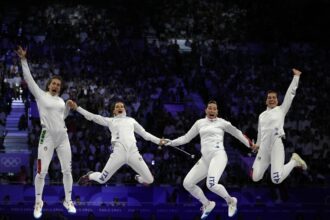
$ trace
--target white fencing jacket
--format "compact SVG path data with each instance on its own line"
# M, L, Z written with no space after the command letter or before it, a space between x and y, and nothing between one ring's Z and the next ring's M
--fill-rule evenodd
M195 137L199 134L201 141L201 151L202 155L208 155L213 152L220 150L224 150L224 146L223 142L224 138L224 133L227 132L229 133L240 141L249 148L251 143L249 139L239 130L229 122L221 118L210 119L206 117L205 118L197 120L191 128L186 134L171 141L169 145L176 146L182 145L191 141Z
M64 101L61 97L57 96L53 96L48 92L44 91L38 87L32 76L26 59L21 59L22 68L23 72L23 76L26 82L31 93L32 93L36 100L39 112L41 124L43 128L49 131L58 132L62 132L67 130L64 119L68 116L70 110L68 106L66 106Z
M134 119L130 117L127 117L125 113L118 115L114 117L105 117L91 113L81 107L77 107L77 111L84 116L87 120L91 120L100 125L108 127L112 135L111 141L113 145L117 142L121 143L127 151L134 150L130 148L136 148L136 139L134 133L136 133L146 140L154 143L158 145L160 141L160 139L149 133L145 131L145 129Z
M294 96L295 98L296 91L298 87L299 79L300 77L295 75L286 93L282 104L271 109L267 107L267 109L259 115L258 130L258 136L256 144L260 146L260 149L264 147L271 147L276 137L283 137L285 134L283 127L284 127L284 120L287 113L292 103Z

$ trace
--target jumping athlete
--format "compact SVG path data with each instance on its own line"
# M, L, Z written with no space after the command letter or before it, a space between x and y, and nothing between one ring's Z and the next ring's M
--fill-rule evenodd
M49 79L46 86L46 91L44 91L38 87L31 74L26 58L27 50L24 50L20 45L16 51L16 53L20 58L23 72L23 76L28 86L29 90L35 98L38 107L41 125L42 128L38 148L37 173L35 177L35 196L34 217L38 220L42 215L43 202L42 197L45 181L45 177L48 171L49 165L55 150L56 150L61 166L63 177L63 182L65 194L65 199L63 203L68 212L72 214L77 213L71 198L73 180L71 172L71 150L67 130L64 119L66 118L70 111L68 104L71 100L65 104L64 100L59 96L62 86L62 78L59 76L54 76Z
M84 116L87 120L91 120L100 125L108 127L112 135L111 141L113 148L113 153L111 153L110 157L102 172L96 172L90 171L79 179L78 184L83 185L87 184L91 180L95 181L101 184L106 183L117 170L125 164L129 165L131 167L138 173L134 178L140 183L145 184L149 184L153 183L154 179L148 167L140 154L136 145L136 139L134 133L135 132L146 140L150 141L158 145L162 145L166 143L166 141L155 136L145 131L145 130L135 119L126 116L125 106L123 102L119 101L114 104L112 111L114 117L105 117L91 113L81 107L78 107L76 103L70 104L70 107Z
M202 119L197 120L188 132L184 135L172 141L169 140L165 145L177 146L185 144L189 142L199 134L201 141L201 150L202 156L199 160L189 172L185 178L183 184L184 188L194 197L202 203L202 214L201 219L205 219L215 207L215 202L207 199L202 190L197 184L206 177L207 179L207 187L214 193L222 197L228 203L228 216L230 217L234 216L237 211L237 198L230 196L226 189L222 184L218 184L220 178L227 164L227 155L223 143L224 133L227 132L236 138L248 147L254 150L255 146L246 136L229 122L221 118L218 118L218 110L216 101L209 101L206 110L205 108L206 117Z
M295 96L301 73L302 72L296 69L292 69L294 77L287 91L282 104L278 107L278 102L277 93L274 91L268 91L266 102L267 109L259 115L258 130L258 136L256 144L257 148L259 148L257 155L252 168L252 177L253 181L257 181L261 180L267 168L271 165L271 178L273 183L278 184L282 182L290 173L294 167L300 167L304 170L306 170L307 166L305 162L297 153L293 153L290 161L284 165L284 160L285 156L284 147L282 140L285 136L285 133L283 128L284 124L284 120L287 113Z

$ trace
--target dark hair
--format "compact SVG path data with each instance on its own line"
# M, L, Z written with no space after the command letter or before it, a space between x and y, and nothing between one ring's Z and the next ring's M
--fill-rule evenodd
M62 77L58 75L55 75L53 76L47 81L45 90L48 91L50 90L48 88L51 83L53 79L59 79L57 80L61 81L60 94L58 95L62 95L62 93L64 86Z
M113 112L115 108L115 105L118 103L123 103L125 109L125 105L124 101L118 100L113 103L112 104L110 108L110 111L112 112L110 112L113 116Z
M212 104L218 105L216 104L218 103L214 100L210 100L207 105Z
M268 90L267 93L267 97L268 95L268 94L273 93L275 93L277 96L277 92L273 90Z

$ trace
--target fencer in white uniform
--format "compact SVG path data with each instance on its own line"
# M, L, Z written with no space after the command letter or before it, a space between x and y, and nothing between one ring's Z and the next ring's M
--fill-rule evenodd
M108 127L111 133L111 142L113 149L113 151L102 172L89 172L80 178L78 182L80 185L84 185L92 180L102 184L106 183L117 170L125 164L127 164L137 172L135 178L139 183L150 184L155 180L138 150L136 143L135 133L136 133L146 140L152 142L156 145L162 145L164 144L163 140L145 131L145 129L133 118L126 116L125 106L123 102L115 102L113 111L114 117L105 117L91 113L81 107L78 107L76 103L71 107L84 116L88 120L93 121L100 125Z
M290 85L286 93L282 104L278 105L277 93L274 91L268 91L266 102L267 109L259 115L258 130L258 135L256 145L259 149L252 168L252 177L253 181L258 181L262 179L265 172L271 164L271 179L273 183L278 184L282 182L290 173L294 167L300 167L304 170L306 170L307 166L305 162L298 154L294 153L293 154L290 161L284 165L285 154L284 147L282 140L285 137L285 133L283 128L285 117L291 105L296 93L301 73L298 69L292 69L294 76Z
M206 183L209 190L225 199L228 205L228 216L231 217L237 212L237 199L229 195L229 194L223 185L218 183L223 172L227 164L227 156L223 142L225 132L229 133L240 141L249 148L253 148L252 142L239 130L226 120L217 117L218 113L218 110L216 101L210 101L205 109L206 117L202 119L197 120L188 132L184 135L165 144L166 145L177 146L185 144L189 142L199 134L201 141L201 150L202 156L186 176L183 183L184 188L189 191L191 195L197 199L203 204L202 209L202 219L206 218L215 206L215 202L208 200L202 190L197 184L199 182L205 178L207 178Z
M35 179L35 199L34 218L40 218L42 214L43 203L42 196L45 183L45 177L48 171L49 166L55 150L56 150L61 166L63 176L63 180L65 195L65 199L63 203L64 207L72 214L77 213L71 198L73 181L71 171L71 163L72 159L71 154L71 149L67 132L67 129L64 121L70 110L63 100L59 95L62 83L62 78L58 76L53 76L48 82L46 86L46 91L44 91L37 85L32 76L26 58L26 51L20 46L16 52L20 58L23 72L23 76L28 86L29 90L35 98L39 111L41 126L42 128L39 141L38 149L37 172Z

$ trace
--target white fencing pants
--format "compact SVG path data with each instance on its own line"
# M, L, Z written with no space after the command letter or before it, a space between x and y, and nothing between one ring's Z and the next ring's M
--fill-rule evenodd
M95 172L89 175L90 179L102 184L106 183L117 170L125 164L129 165L132 169L136 171L140 176L138 180L141 183L149 184L153 183L154 179L147 165L140 154L138 150L132 152L128 152L121 144L118 143L117 142L113 148L113 151L102 172Z
M189 172L185 178L183 184L184 188L189 191L191 195L200 201L203 205L207 205L209 201L201 189L197 184L199 182L207 176L207 185L208 189L225 199L228 202L231 198L224 186L218 183L221 176L227 164L227 155L224 150L220 150L207 157L202 156L202 157L194 166Z

